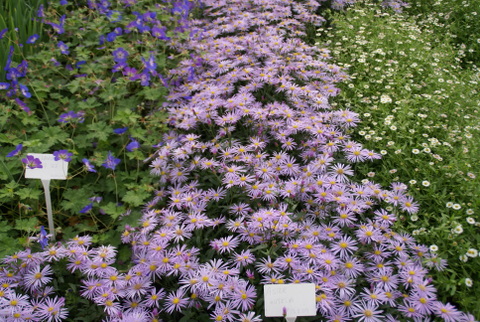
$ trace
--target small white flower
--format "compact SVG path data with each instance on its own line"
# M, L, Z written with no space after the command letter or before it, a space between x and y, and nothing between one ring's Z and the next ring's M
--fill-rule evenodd
M474 212L473 209L467 209L466 212L467 215L471 215L475 213Z
M397 130L397 127L395 125L391 125L393 126L390 126L390 129L393 131Z
M474 258L478 256L478 250L474 249L475 248L470 248L465 255L469 257L470 257Z
M387 154L387 151L386 150L382 150L381 149L380 154L385 155Z
M425 180L426 181L422 181L422 185L426 187L430 186L430 182Z
M411 221L415 222L416 221L419 219L417 215L415 214L414 214L410 216Z
M459 234L463 233L463 229L462 225L460 225L456 226L453 230L452 228L452 233Z
M452 208L455 210L457 210L461 209L461 205L457 204L453 204Z
M417 183L417 181L412 179L412 180L409 181L410 184L413 185Z
M465 281L465 283L467 287L471 287L473 284L473 283L472 279L468 278L466 278Z
M467 223L471 224L475 224L475 222L476 222L474 218L470 217L467 217L466 219Z
M437 252L439 248L438 247L437 245L432 245L429 247L430 251L435 252Z
M366 174L368 175L366 176L370 177L374 177L376 175L375 172L370 172Z
M419 154L420 152L421 151L417 149L413 149L412 152L414 154Z
M447 202L446 207L448 208L452 208L453 204L453 202Z
M385 94L383 94L382 96L381 94L380 101L380 102L385 104L387 103L391 103L392 101L392 99L390 98L391 97Z
M459 259L463 262L467 262L468 261L468 257L466 255L463 255L459 256Z

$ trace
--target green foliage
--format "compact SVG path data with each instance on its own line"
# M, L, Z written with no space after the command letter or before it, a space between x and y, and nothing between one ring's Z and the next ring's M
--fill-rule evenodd
M4 241L3 255L17 250L40 225L47 226L43 188L39 180L25 179L22 159L29 153L52 153L59 150L67 150L72 153L67 180L52 180L51 191L55 223L58 238L67 238L85 232L95 235L95 241L119 245L120 238L116 228L123 223L121 215L144 204L156 187L156 179L149 175L150 169L145 161L154 151L153 145L158 144L166 128L166 112L161 108L167 89L158 78L147 86L111 68L116 64L111 53L121 47L129 52L128 65L140 71L145 69L143 61L153 55L158 73L165 74L182 58L167 41L155 38L149 33L130 32L121 34L111 41L101 40L101 36L120 28L124 29L136 17L130 13L140 8L132 7L127 10L119 3L115 9L125 13L121 20L113 21L105 15L80 4L63 6L53 2L45 13L45 21L59 24L60 17L65 14L64 33L58 34L46 23L42 30L49 35L50 41L27 45L32 49L27 57L16 49L16 54L28 61L28 73L19 82L27 86L32 97L22 99L31 111L22 110L15 99L2 94L0 101L0 209L6 228L0 232L0 241ZM152 0L137 4L143 8L146 4L163 19L171 38L185 38L185 35L171 32L178 24L171 16L168 4L157 4ZM110 154L120 161L114 170L103 166ZM10 41L21 42L34 32L41 30L25 29L25 37L12 40L10 34L0 42ZM12 157L6 157L19 144L24 144L20 154ZM59 41L69 45L69 54L62 53L58 46ZM84 163L85 158L95 167L96 172L91 172ZM132 150L127 147L135 139L141 146ZM77 116L69 121L62 121L67 112ZM125 133L116 134L113 129L128 128ZM13 0L8 10L21 11L20 4L12 10ZM0 48L1 52L8 53L8 46ZM19 60L14 58L13 67L18 65ZM22 24L15 20L12 26Z
M480 65L480 0L411 0L407 12L415 16L419 23L436 33L449 34L450 40L459 51L463 63L471 62L477 65ZM432 11L436 13L433 16Z
M320 30L318 41L330 48L335 63L348 69L351 80L339 85L342 92L334 104L349 108L360 114L361 123L351 134L355 141L363 143L366 148L381 151L383 159L369 164L357 164L356 170L360 177L386 185L397 180L408 185L410 193L420 205L420 213L410 216L400 213L396 228L413 234L419 242L437 250L438 258L448 259L448 268L441 272L431 272L443 301L457 302L462 310L472 312L479 318L480 312L476 303L480 295L480 289L477 284L480 279L480 258L468 255L468 249L480 249L480 224L475 218L480 207L478 197L480 190L478 171L480 167L479 148L475 139L480 133L479 120L480 94L478 90L480 71L470 64L465 68L460 65L461 56L449 40L448 25L441 33L437 32L438 25L431 25L437 14L429 12L430 20L419 23L409 15L392 15L372 5L360 4L344 12L332 14L334 28ZM473 279L473 286L468 284Z
M0 66L0 81L5 81L5 71L3 68L7 60L8 53L10 46L14 46L17 52L14 57L14 61L20 62L23 56L33 53L33 46L28 44L20 46L18 44L24 44L28 37L34 34L38 34L41 38L43 34L42 30L43 24L36 18L38 9L42 5L47 5L47 0L5 0L0 3L0 31L8 28L9 30L0 41Z

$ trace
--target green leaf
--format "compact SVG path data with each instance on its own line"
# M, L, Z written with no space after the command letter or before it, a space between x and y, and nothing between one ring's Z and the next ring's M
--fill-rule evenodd
M116 122L120 122L125 125L136 124L138 120L140 117L139 115L134 113L132 110L128 109L122 109L121 111L120 109L112 120Z
M146 99L151 100L159 100L165 96L167 92L166 88L162 87L158 88L145 87L139 94L144 96Z
M31 217L33 218L25 219L17 219L15 222L15 229L28 232L32 232L37 230L36 226L37 227L39 223L38 219L35 217Z
M67 85L67 87L72 94L76 93L77 92L79 87L80 87L80 82L83 80L79 79L76 79L72 81Z
M86 138L100 141L107 141L108 138L111 133L113 133L113 128L102 121L87 125L87 128L89 131Z
M22 200L29 199L38 199L42 193L42 190L38 189L25 188L21 189L14 193Z
M10 182L3 187L5 188L0 189L0 199L3 201L7 201L4 199L10 199L14 197L15 193L15 190L20 186L14 181L12 181Z
M126 208L123 206L117 206L117 204L113 202L109 202L106 206L102 206L101 208L106 214L110 215L113 219L117 219L120 215L126 212Z
M129 204L134 207L137 207L143 204L144 204L145 200L150 197L150 193L149 193L145 191L138 190L136 191L130 190L123 196L122 201Z

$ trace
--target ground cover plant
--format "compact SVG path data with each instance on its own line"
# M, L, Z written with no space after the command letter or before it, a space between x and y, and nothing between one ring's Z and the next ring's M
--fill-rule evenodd
M449 1L437 0L433 1L429 0L414 0L409 2L409 7L404 10L414 17L421 27L426 21L426 28L438 34L447 34L450 38L451 43L462 52L461 59L462 66L467 66L470 62L480 66L480 55L478 54L480 50L480 20L478 17L480 14L480 1L450 0Z
M479 71L475 66L462 63L466 52L455 47L448 32L438 33L438 17L431 13L428 19L420 22L408 15L394 14L379 10L378 6L365 3L341 13L336 13L333 19L334 28L320 30L319 44L329 46L336 63L348 69L351 79L340 85L341 92L335 104L352 108L361 115L362 121L351 136L367 147L381 152L384 156L375 166L360 164L355 168L359 173L373 181L384 184L393 180L402 182L408 186L411 194L420 205L420 213L412 215L397 214L400 220L396 223L395 228L412 234L421 243L429 246L439 257L447 260L448 268L440 272L432 273L443 299L450 299L480 317L476 300L480 297L478 284L480 265L478 254L480 244L478 216L480 185L478 179L478 169L480 162L476 138L479 134L479 119L480 95L478 91Z
M377 160L381 156L354 141L349 132L361 120L352 110L330 105L329 100L338 94L338 84L349 78L342 68L330 61L329 50L304 43L306 23L319 25L325 20L314 13L320 5L314 1L204 1L200 16L184 28L192 38L185 42L175 42L175 49L189 54L165 77L177 80L162 107L167 110L169 128L149 160L151 176L158 183L151 199L143 205L139 222L125 226L121 240L131 248L131 261L121 262L115 246L96 246L89 235L79 236L63 243L49 242L45 234L39 235L33 247L4 258L0 274L1 290L0 313L4 319L59 320L79 318L78 303L89 310L90 319L110 321L259 321L263 319L262 284L315 282L318 317L309 319L377 321L418 320L425 321L435 317L448 321L473 321L473 317L438 299L427 268L442 269L445 263L409 235L391 230L396 219L395 212L416 213L419 207L402 184L390 183L384 186L368 181L356 180L353 165ZM181 15L190 13L192 3L183 0L174 6ZM131 218L128 212L121 217Z
M37 11L41 5L47 5L47 0L27 0L23 1L8 0L0 2L0 51L2 54L0 58L0 82L5 82L6 70L2 67L6 65L10 45L15 47L17 60L22 55L27 55L33 53L33 47L30 43L33 38L29 39L32 35L37 35L40 39L43 35L43 30L41 21L35 19Z
M0 202L3 229L0 238L5 247L0 251L5 254L19 249L31 233L46 223L45 204L42 185L39 180L24 180L24 163L26 153L55 153L60 160L70 161L70 169L68 181L52 181L54 217L60 238L69 238L86 231L95 234L95 241L120 244L120 232L116 231L120 215L129 209L142 206L155 188L155 180L148 175L148 165L143 162L153 151L166 127L166 114L159 110L152 112L163 101L172 80L162 76L183 56L173 48L173 43L183 41L188 34L184 31L186 20L183 16L181 4L148 2L91 3L93 2L52 2L48 8L39 10L37 18L51 41L43 42L38 34L31 34L23 45L33 48L35 53L27 57L14 46L6 50L5 63L6 79L0 83L1 98L0 123ZM8 41L12 31L8 30L3 41Z

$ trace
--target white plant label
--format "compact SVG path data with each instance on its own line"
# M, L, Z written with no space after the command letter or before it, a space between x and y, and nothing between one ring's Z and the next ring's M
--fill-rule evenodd
M37 168L31 169L27 167L25 174L25 178L32 179L37 179L48 180L52 179L59 180L66 180L68 171L68 162L62 160L54 161L54 154L42 154L31 153L27 154L30 155L41 160L42 168Z
M279 317L284 316L287 318L294 318L289 320L294 321L297 316L315 316L317 311L316 308L315 284L311 283L299 283L297 284L270 284L264 285L265 313L265 317Z

